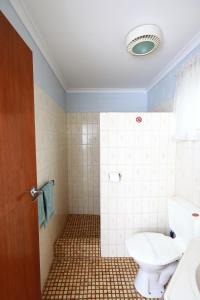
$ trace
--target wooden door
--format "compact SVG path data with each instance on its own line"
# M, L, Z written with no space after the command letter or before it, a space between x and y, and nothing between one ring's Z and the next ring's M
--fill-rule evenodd
M32 59L32 52L11 25L2 13L0 13L0 300L40 300L40 294L39 245L38 232L37 209L37 202L33 202L30 196L30 190L32 186L36 186L36 164L35 141L34 116L33 78Z

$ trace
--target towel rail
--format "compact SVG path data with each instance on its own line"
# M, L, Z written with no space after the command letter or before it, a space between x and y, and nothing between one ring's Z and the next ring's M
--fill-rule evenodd
M50 182L54 183L52 184L55 185L55 180L50 180L44 184L40 187L40 191L41 190ZM43 192L43 191L42 190L42 192Z
M42 189L50 182L54 183L52 184L55 185L55 180L49 180L49 181L42 185L39 189L35 187L32 188L30 192L30 193L32 197L33 202L39 195L43 194L43 190Z

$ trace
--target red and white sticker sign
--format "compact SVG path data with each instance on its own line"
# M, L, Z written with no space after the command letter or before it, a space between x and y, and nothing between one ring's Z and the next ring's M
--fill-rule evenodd
M136 117L136 121L137 123L141 123L142 122L142 118L143 117L140 116Z

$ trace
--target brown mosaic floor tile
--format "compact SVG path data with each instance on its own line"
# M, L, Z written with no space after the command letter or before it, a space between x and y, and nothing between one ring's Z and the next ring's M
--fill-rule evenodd
M62 237L57 240L54 246L54 256L57 257L100 257L100 217L95 215L68 215L67 217L66 226Z
M54 249L54 253L55 257L99 257L100 255L100 244L99 239L95 238L87 238L83 239L79 238L74 239L70 238L71 239L59 239L55 244Z
M59 299L85 299L89 300L96 299L141 299L139 300L145 299L138 294L133 287L133 281L137 271L137 266L131 258L97 258L92 260L84 258L70 258L72 259L55 260L52 267L49 277L44 290L42 300Z
M91 300L95 299L100 300L141 300L145 299L138 294L134 288L133 281L139 268L132 258L100 258L100 217L87 215L68 215L66 223L66 227L62 237L57 240L54 248L55 258L53 263L46 283L43 291L42 300L53 300L80 299Z
M79 238L77 237L84 238L89 238L93 237L100 238L100 216L94 215L68 215L67 218L66 222L66 226L62 236L62 238Z

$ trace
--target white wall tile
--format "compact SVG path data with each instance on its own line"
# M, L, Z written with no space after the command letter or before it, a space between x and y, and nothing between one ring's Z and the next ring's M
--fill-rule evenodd
M67 146L68 156L67 160L68 172L68 209L69 213L78 214L100 214L100 177L99 162L100 158L99 145L99 113L66 113L67 133Z
M100 149L101 207L102 218L101 223L101 233L103 237L101 244L102 256L123 256L128 255L125 246L125 239L132 234L139 231L150 231L167 232L168 228L167 215L167 199L174 194L175 170L175 142L172 137L174 132L174 118L173 114L167 113L102 113L100 116ZM122 176L120 182L116 183L109 182L108 175L111 172L119 172ZM136 116L141 116L143 120L142 123L136 123Z
M199 207L200 207L200 141L189 142L185 141L186 142L177 142L176 159L176 194L180 195Z
M65 112L41 89L35 85L34 89L35 107L35 118L36 140L36 150L37 172L37 181L39 186L51 179L55 179L54 196L55 213L45 229L41 228L39 232L40 242L40 256L41 278L41 286L43 286L48 274L53 258L53 246L55 241L62 231L64 226L67 212L67 184L66 186L67 178L67 149L66 144L67 134L65 130L66 126L66 119Z

